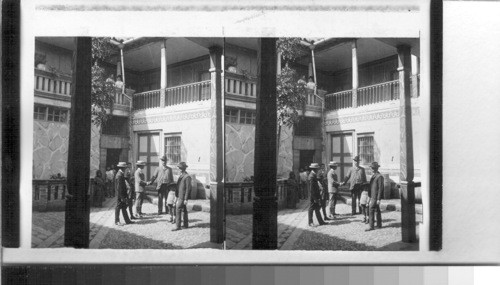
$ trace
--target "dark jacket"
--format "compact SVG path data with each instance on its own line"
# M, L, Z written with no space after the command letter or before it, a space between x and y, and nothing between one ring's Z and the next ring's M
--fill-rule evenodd
M366 178L365 169L364 168L360 166L359 168L355 166L349 170L349 171L344 180L344 182L349 182L350 184L349 190L353 190L356 184L357 185L362 185L366 184L367 180Z
M370 192L369 190L368 195L370 198L370 205L373 206L376 204L376 201L381 200L382 194L384 190L384 179L382 175L378 172L375 172L371 178L370 183Z
M156 190L160 190L162 184L164 181L167 185L175 181L173 179L172 169L168 166L164 167L163 165L160 165L155 171L150 181L152 184L156 179L157 185ZM164 176L166 176L165 178L164 180Z
M182 173L179 177L177 183L177 188L175 192L175 196L177 197L177 203L182 203L188 199L191 192L191 187L192 189L191 182L191 178L188 173Z
M318 181L317 174L313 171L311 171L310 175L309 173L308 181L310 197L310 201L313 202L320 200L321 200L321 195L319 186Z
M126 186L124 173L120 170L119 170L116 175L115 178L115 192L118 199L126 199L127 197L127 186Z

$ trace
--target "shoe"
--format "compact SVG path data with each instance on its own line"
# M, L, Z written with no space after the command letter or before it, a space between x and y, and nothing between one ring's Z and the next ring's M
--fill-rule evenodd
M181 226L186 229L189 227L187 226Z
M314 227L314 224L312 223L307 224L310 226L308 227Z
M169 222L173 222L173 217L170 217Z
M382 227L381 224L380 226L375 226L379 229L383 228Z
M176 222L174 218L171 222L173 224L177 223Z
M365 229L366 232L376 230L373 228L367 228L369 229Z
M318 224L320 225L327 225L329 223L323 222L321 223Z
M180 228L175 228L170 231L178 231L182 229Z
M121 226L123 225L119 222L115 222L115 225L117 226Z
M333 220L331 218L327 217L325 217L324 220Z
M130 222L126 222L126 224L134 224L134 222L132 221L128 221Z
M369 219L367 219L365 223L368 224L369 224Z
M132 215L130 218L131 220L138 219L136 217Z

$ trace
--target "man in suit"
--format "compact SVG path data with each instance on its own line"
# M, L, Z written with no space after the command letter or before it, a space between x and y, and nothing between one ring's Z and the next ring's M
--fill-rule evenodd
M320 201L320 206L323 214L324 220L330 220L326 212L326 209L329 198L328 190L327 185L327 179L326 175L327 173L325 170L325 164L322 163L319 170L318 171L317 175L320 189L321 200Z
M164 200L166 197L168 185L174 182L173 177L172 169L166 165L168 160L166 154L159 159L162 161L162 165L157 168L154 173L151 179L148 183L149 186L156 180L157 184L156 188L158 192L158 215L161 215L163 211Z
M380 203L382 195L384 188L384 179L382 175L378 171L380 165L376 162L372 162L370 166L373 171L373 175L370 181L370 191L368 192L369 200L368 205L369 203L369 227L366 231L374 230L374 221L375 211L377 214L377 228L382 228L382 220L380 207Z
M142 212L142 208L143 200L145 199L152 203L152 199L148 197L145 192L145 185L146 187L147 183L145 180L145 176L142 170L145 166L147 164L143 161L139 160L136 164L137 168L134 174L135 190L135 194L136 198L135 203L136 215L140 217L144 214Z
M330 169L327 174L328 194L329 197L328 202L328 207L331 220L332 219L333 219L336 214L335 209L337 201L338 189L339 184L337 174L336 175L335 171L337 168L337 163L334 161L330 161L329 164Z
M183 227L188 229L188 214L186 204L187 206L188 201L191 191L191 178L186 171L187 167L188 167L185 162L180 162L177 166L181 173L179 177L177 182L176 197L176 227L171 231L176 231L181 229L181 216L183 220ZM183 216L180 214L183 213Z
M351 198L352 215L356 215L356 207L357 205L361 214L362 211L361 207L359 203L362 189L367 182L366 176L364 168L360 166L360 160L359 156L354 156L353 160L355 164L349 171L344 180L341 184L341 186L349 182L350 186Z
M312 163L309 168L311 169L308 179L309 193L310 205L308 211L308 222L309 226L313 226L313 211L315 212L319 225L323 225L327 223L325 223L322 218L319 210L321 206L321 197L319 183L317 176L317 172L320 167L318 163Z
M119 162L117 166L118 170L115 176L115 189L117 200L117 204L115 208L115 225L121 226L119 216L120 209L124 220L126 224L131 224L133 223L129 218L126 210L127 208L128 193L127 186L125 180L125 174L124 172L128 165L124 162Z

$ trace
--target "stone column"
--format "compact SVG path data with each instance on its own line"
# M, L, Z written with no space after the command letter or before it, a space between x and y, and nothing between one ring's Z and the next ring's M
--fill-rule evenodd
M411 92L411 96L412 98L416 98L418 97L419 89L419 82L418 78L419 70L419 59L417 55L412 54L411 57L411 87L412 85Z
M352 107L355 108L357 107L357 90L359 86L358 77L358 70L357 49L357 40L353 40L351 44L352 46Z
M403 242L416 242L415 200L415 188L413 180L414 176L413 142L412 131L412 119L411 98L410 81L411 63L410 46L397 46L398 56L399 87L400 99L400 172L401 192L402 238Z
M276 71L276 38L262 38L258 40L258 71L256 113L255 143L254 174L254 188L255 196L253 204L253 249L277 249L277 217L276 180L277 166L276 162L277 124Z
M89 217L90 204L88 200L90 157L91 125L91 54L92 41L90 37L80 37L75 39L75 50L73 54L73 67L72 90L70 118L70 129L68 149L67 180L67 185L68 193L66 202L65 223L65 230L64 245L69 247L84 248L88 248L89 244Z
M214 243L222 243L224 239L224 188L224 121L223 116L224 98L222 90L222 79L221 75L222 71L221 62L223 48L218 46L209 47L210 61L211 85L211 110L212 108L211 125L210 156L210 205L211 209L210 214L210 241Z
M166 98L167 78L167 63L166 44L167 40L166 39L162 41L161 48L161 61L160 59L161 65L160 86L160 98L161 96L160 103L160 107L165 107L166 103Z

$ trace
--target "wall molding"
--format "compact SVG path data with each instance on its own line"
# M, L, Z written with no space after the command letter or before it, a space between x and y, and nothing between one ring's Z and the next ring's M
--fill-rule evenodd
M206 118L210 118L212 113L211 110L203 110L205 111L200 111L185 113L176 114L160 115L154 115L141 118L137 118L133 120L133 125L153 124L156 123L176 121L189 120L201 119Z
M395 118L399 118L399 109L395 109L393 110L363 114L345 116L338 118L333 119L329 119L325 121L325 126L337 125L344 124L354 123L366 121L380 120L387 119ZM412 116L419 116L420 112L419 108L412 108Z

